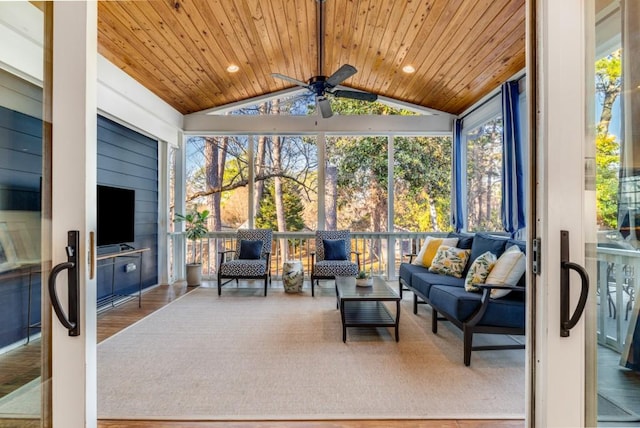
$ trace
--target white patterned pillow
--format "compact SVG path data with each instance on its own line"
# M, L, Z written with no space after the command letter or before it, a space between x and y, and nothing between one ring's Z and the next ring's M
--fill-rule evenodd
M495 255L489 251L487 251L476 258L473 262L466 276L465 283L465 290L471 292L480 291L476 284L484 284L486 279L490 273L495 264L497 259Z
M504 252L497 261L485 281L486 284L509 285L515 286L525 271L526 267L526 260L524 254L517 245L513 245ZM495 289L491 291L491 298L495 299L506 296L511 290L503 290Z
M437 238L429 236L425 240L417 256L413 259L412 264L426 267L430 267L433 259L436 253L438 248L442 245L453 247L457 246L458 238Z
M459 249L459 248L442 245L438 249L429 269L430 272L437 273L460 278L470 255L471 250Z

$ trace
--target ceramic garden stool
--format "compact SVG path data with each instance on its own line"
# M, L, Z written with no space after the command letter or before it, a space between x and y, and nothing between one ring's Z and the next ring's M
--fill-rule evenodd
M303 284L304 278L304 274L302 262L298 260L286 260L283 264L282 278L285 292L290 293L294 293L301 292Z

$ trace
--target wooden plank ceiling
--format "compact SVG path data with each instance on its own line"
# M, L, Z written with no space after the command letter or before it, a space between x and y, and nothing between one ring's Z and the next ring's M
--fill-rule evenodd
M306 82L318 73L317 0L151 0L147 1L100 1L98 8L98 40L100 53L183 114L195 112L289 88L292 84L272 77L270 73L280 73ZM359 72L344 82L345 86L458 115L525 66L525 0L325 0L325 10L323 75L329 75L344 63L354 65ZM414 66L416 72L408 75L401 70L406 65ZM233 63L240 70L231 74L226 68Z

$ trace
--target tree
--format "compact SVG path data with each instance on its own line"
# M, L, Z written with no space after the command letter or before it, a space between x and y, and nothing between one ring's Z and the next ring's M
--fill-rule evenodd
M600 227L606 229L616 229L618 217L618 195L619 187L618 172L620 168L620 145L615 136L609 133L613 106L620 93L622 83L621 66L621 50L618 50L596 62L596 90L601 98L602 109L596 131L596 198L597 220Z
M303 230L305 226L302 214L304 208L301 199L298 195L300 194L299 189L288 181L283 184L283 200L285 221L287 225L287 231L298 231ZM270 180L265 183L264 196L257 214L255 223L257 227L278 230L278 224L274 194L274 181Z

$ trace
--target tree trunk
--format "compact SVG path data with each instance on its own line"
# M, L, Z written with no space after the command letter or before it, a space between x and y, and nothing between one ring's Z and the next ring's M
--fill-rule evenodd
M325 206L325 222L326 230L337 230L337 167L330 165L326 167L325 183L326 187Z
M437 216L436 203L435 199L430 196L432 195L428 195L429 211L430 222L432 231L439 231L439 229L437 221Z
M279 175L274 178L274 193L278 231L285 232L287 229L285 214L282 185L282 179ZM276 135L273 139L273 156L274 164L273 166L276 173L280 172L282 168L281 160L282 148L282 138ZM288 259L287 242L286 238L279 241L280 251L283 260Z
M205 154L206 184L207 190L218 189L222 188L228 142L228 137L222 137L218 139L211 137L205 137ZM220 204L221 200L221 191L216 191L211 196L210 208L211 214L209 218L210 226L210 230L219 231L222 229L221 210ZM224 249L223 245L220 241L216 247L214 257L216 267L218 265L219 255Z
M267 137L263 136L259 136L255 160L255 177L258 178L264 174L265 166L266 147L267 141ZM258 214L260 206L260 202L262 199L264 191L264 180L260 179L255 180L254 195L254 213ZM259 108L259 114L263 115L267 114L267 102L261 104ZM251 164L249 167L253 167Z

